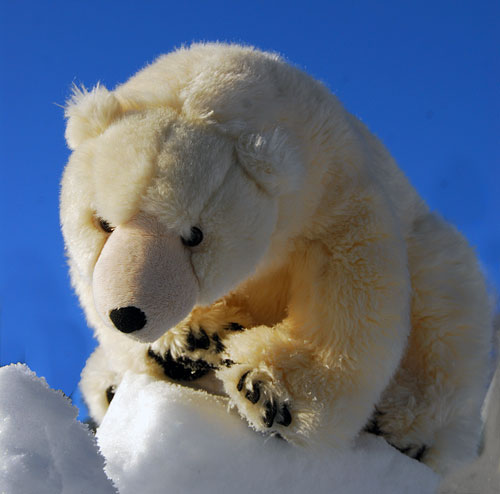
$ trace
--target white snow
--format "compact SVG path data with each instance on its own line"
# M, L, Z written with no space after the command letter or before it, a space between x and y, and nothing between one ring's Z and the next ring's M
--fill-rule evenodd
M104 460L99 454L93 435L85 426L76 420L77 410L62 393L50 389L44 379L40 379L23 364L16 364L0 368L0 494L110 494L116 492L111 483L103 472Z
M266 438L252 431L235 412L228 413L227 400L202 391L154 380L146 375L127 374L119 387L97 435L99 445L107 461L106 472L118 487L120 494L201 493L237 492L241 494L264 492L293 494L300 493L385 494L389 493L424 494L435 492L440 478L424 465L405 456L389 446L383 439L368 435L360 437L354 450L337 454L332 451L311 451L292 446L277 438Z
M491 384L484 406L484 417L485 421L483 450L481 456L475 461L465 466L444 479L439 489L439 494L500 494L500 366L499 364Z
M352 450L342 452L305 450L275 438L264 437L251 430L235 411L228 411L227 399L204 392L157 380L145 375L127 374L120 385L97 435L97 442L106 461L98 450L94 437L85 426L76 420L77 411L62 393L50 389L44 379L39 379L25 365L18 364L0 368L0 494L116 494L115 485L120 494L211 494L236 491L240 494L267 492L278 494L312 493L373 494L429 494L437 491L440 478L427 467L401 454L378 437L362 434ZM484 453L477 462L445 480L439 489L441 493L498 493L498 444L500 383L491 392Z

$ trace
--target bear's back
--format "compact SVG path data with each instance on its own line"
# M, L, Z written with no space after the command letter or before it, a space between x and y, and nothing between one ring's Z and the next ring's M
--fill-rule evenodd
M321 177L329 167L343 165L346 169L355 163L363 174L367 168L390 197L404 234L408 234L415 218L427 213L428 209L380 141L356 118L347 112L327 87L304 72L286 62L277 54L259 51L251 47L218 43L192 45L162 56L117 88L114 93L125 108L140 110L160 106L167 106L194 120L210 119L236 135L245 130L263 130L273 124L283 125L295 135L307 160L314 165L311 190L316 190ZM308 194L306 185L304 195Z

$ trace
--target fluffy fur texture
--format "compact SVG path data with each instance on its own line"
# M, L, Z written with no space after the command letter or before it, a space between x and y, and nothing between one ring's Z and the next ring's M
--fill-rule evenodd
M279 434L292 443L346 446L364 427L383 436L396 447L442 473L475 456L480 430L480 409L485 390L492 323L487 294L473 251L455 229L429 210L379 141L319 83L275 55L236 45L200 44L163 56L110 93L100 85L90 92L76 90L67 107L67 143L73 151L62 180L61 217L73 283L100 344L82 374L82 388L93 416L99 423L106 410L109 385L117 386L126 369L149 373L161 379L177 376L197 386L220 386L255 430ZM114 328L108 313L114 308L140 305L148 323L127 335ZM199 245L185 246L194 226L204 233ZM99 217L108 222L109 232L99 228Z

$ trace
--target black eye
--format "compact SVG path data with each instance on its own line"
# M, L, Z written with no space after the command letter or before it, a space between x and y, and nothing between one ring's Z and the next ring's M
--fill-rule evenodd
M203 235L202 231L198 228L196 227L192 227L191 229L190 236L188 239L181 237L182 242L185 246L192 247L199 245L201 243L203 239Z
M106 220L100 217L95 217L95 221L100 229L105 232L107 233L111 233L113 232L115 228L110 225Z

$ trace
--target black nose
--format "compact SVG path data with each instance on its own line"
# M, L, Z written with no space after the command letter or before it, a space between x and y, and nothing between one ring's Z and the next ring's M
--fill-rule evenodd
M142 329L146 324L146 316L138 307L131 306L110 310L109 316L115 327L119 330L125 333L130 333Z

